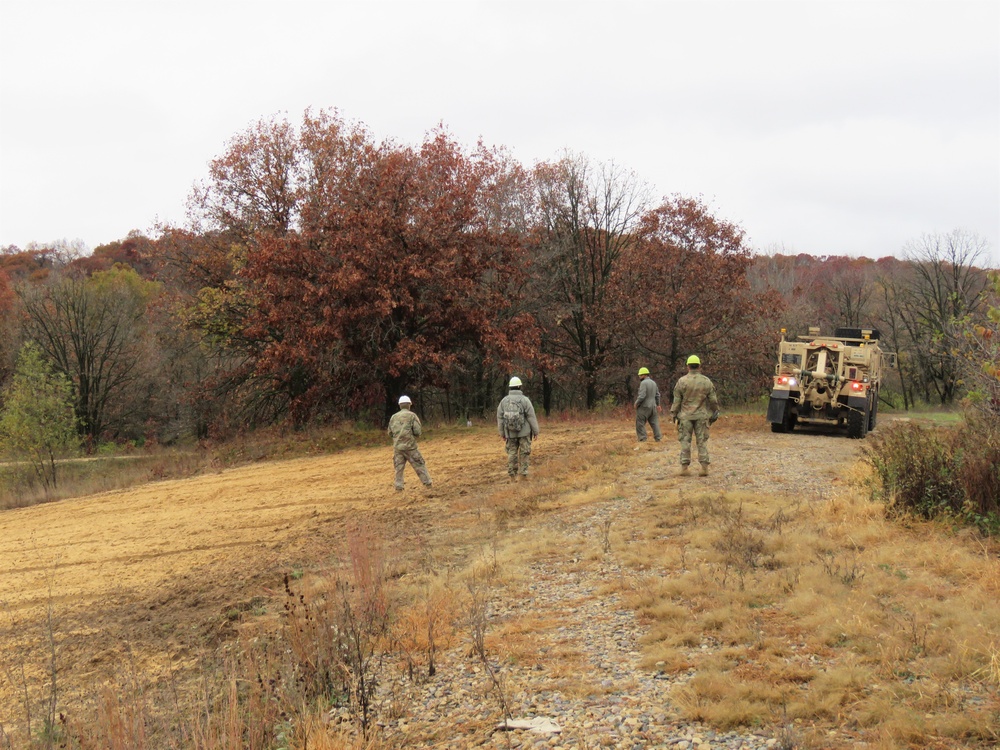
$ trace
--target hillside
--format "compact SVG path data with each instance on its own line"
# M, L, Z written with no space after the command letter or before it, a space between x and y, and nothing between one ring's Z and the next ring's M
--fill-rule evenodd
M736 608L738 593L771 587L768 574L796 569L789 591L808 579L810 565L844 580L850 566L870 583L888 570L896 588L933 585L915 569L945 548L916 549L916 532L880 521L851 485L862 443L830 434L771 435L759 418L725 417L712 432L713 473L708 478L676 477L677 444L669 434L661 445L634 452L631 425L623 419L543 424L529 483L507 484L502 444L489 428L431 430L422 447L435 485L429 494L408 470L406 492L392 491L391 448L355 449L321 457L263 463L205 476L0 513L0 600L3 604L4 678L0 683L0 723L9 734L25 720L24 685L41 702L55 654L59 709L86 718L88 702L103 683L169 684L182 696L224 649L280 628L285 574L304 589L350 557L351 539L373 539L385 553L391 580L454 579L455 617L443 631L437 675L409 682L388 668L381 682L393 695L381 709L381 741L388 746L466 747L477 744L566 746L764 747L776 746L852 747L863 741L903 747L902 732L884 732L881 725L901 719L890 711L873 720L872 707L845 689L836 709L799 708L800 717L774 715L749 732L732 712L712 715L697 676L726 671L704 658L735 648L723 622L705 632L705 603L677 588L693 571ZM924 726L913 735L943 747L988 747L990 716L998 716L997 676L980 669L998 656L997 555L969 537L943 539L951 567L935 573L967 590L933 591L937 598L956 596L969 606L985 645L965 642L966 654L952 653L954 686L938 685L934 706L913 699ZM860 634L815 644L808 631L824 628L769 593L765 603L750 604L763 671L780 649L784 676L764 675L766 683L786 682L785 707L793 690L805 692L847 659L868 670ZM706 535L717 521L734 541L733 521L760 511L777 537L821 516L831 520L813 550L795 562L790 548L767 540L763 524L744 522L762 535L756 559L744 566L715 541L704 547L688 528L693 521ZM486 650L501 664L503 679L492 684L471 654L463 591L480 597ZM489 734L505 703L513 717L548 716L564 728L550 739L520 732ZM900 630L921 631L928 655L959 648L933 644L939 625L958 632L958 624L936 620L933 611L896 612ZM686 619L701 631L672 641ZM958 715L979 717L948 734ZM851 556L843 551L841 533L852 537ZM884 534L884 551L876 554L875 533ZM916 675L918 693L935 692Z

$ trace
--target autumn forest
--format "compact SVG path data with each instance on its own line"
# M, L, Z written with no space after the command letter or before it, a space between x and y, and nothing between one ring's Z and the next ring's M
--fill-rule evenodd
M461 145L439 128L415 146L376 140L364 126L326 111L305 113L300 123L278 118L263 120L231 139L190 194L188 225L159 227L81 253L66 245L0 249L0 389L10 384L26 351L36 352L36 365L66 381L79 434L88 446L111 440L164 443L229 435L263 425L327 423L348 420L380 425L406 392L424 418L453 421L490 415L507 377L517 373L543 412L607 408L634 396L637 368L647 366L666 392L690 353L698 353L727 406L759 402L767 394L781 327L794 336L809 327L872 326L881 330L884 348L898 353L899 366L881 396L891 408L957 404L970 394L977 403L997 403L996 288L983 264L989 253L984 240L962 229L916 237L904 248L887 247L883 258L819 257L751 247L737 217L720 217L699 195L655 197L638 174L573 153L528 168L502 149Z

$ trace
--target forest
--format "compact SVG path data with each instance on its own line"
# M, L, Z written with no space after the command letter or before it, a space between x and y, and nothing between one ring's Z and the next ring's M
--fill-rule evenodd
M0 248L0 390L10 402L19 366L28 380L59 384L77 436L88 449L103 443L164 444L228 436L272 424L384 423L402 393L410 394L419 413L432 420L458 421L490 415L508 377L517 373L544 413L613 407L634 397L638 367L647 366L667 393L689 353L698 353L728 407L757 403L767 394L781 327L793 336L809 327L872 326L881 330L883 348L898 353L898 368L881 396L889 408L972 403L991 411L998 403L997 283L982 264L990 256L985 240L962 229L919 237L879 258L799 255L752 247L736 218L717 216L701 196L655 196L638 174L573 153L527 168L500 148L464 147L440 127L415 146L376 140L365 126L326 111L305 113L299 125L281 117L262 120L231 139L189 196L189 223L127 236L86 253L68 244Z

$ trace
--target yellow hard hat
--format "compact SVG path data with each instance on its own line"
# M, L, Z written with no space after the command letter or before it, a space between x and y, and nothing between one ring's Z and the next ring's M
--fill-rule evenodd
M647 367L643 367L638 370L638 375L640 376L645 375L649 375L649 371Z
M697 355L690 355L687 359L687 365L701 365L700 359Z
M520 388L522 385L520 378L516 376L510 378L508 385L509 388Z

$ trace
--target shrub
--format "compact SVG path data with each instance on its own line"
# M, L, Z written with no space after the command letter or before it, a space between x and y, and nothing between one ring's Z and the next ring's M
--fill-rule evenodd
M871 441L864 458L874 471L872 494L874 498L886 502L892 509L916 514L927 519L943 516L959 517L988 533L1000 532L1000 442L997 438L995 425L971 417L964 424L954 429L921 426L910 422L893 425Z

